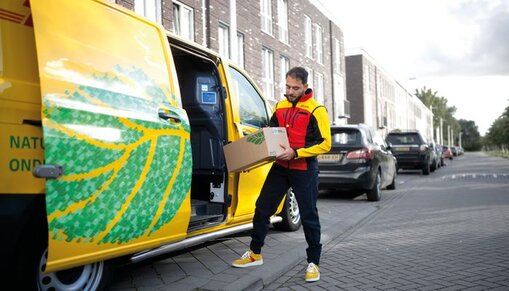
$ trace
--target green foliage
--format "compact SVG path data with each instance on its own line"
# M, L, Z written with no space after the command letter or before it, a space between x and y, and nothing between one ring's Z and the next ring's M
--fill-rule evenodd
M505 110L503 114L495 120L489 129L485 139L484 144L487 149L500 149L504 150L509 148L509 105Z
M478 130L478 126L476 125L474 121L461 119L458 121L461 127L461 132L462 144L463 148L467 151L479 151L482 147L480 134Z
M442 132L447 133L448 125L455 133L459 133L461 129L461 126L454 116L456 112L457 108L454 106L449 107L447 104L447 99L442 96L438 96L438 92L424 87L420 90L416 89L415 96L419 98L424 105L432 109L433 115L433 123L435 127L440 126L440 121L442 118L443 124ZM458 135L459 134L455 134L457 140Z

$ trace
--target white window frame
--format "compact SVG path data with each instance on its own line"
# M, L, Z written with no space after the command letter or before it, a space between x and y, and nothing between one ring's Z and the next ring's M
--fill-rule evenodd
M310 16L304 15L304 28L305 40L304 38L305 46L305 55L309 58L313 59L313 53L312 34L312 24Z
M244 68L244 40L245 38L243 33L237 32L237 56L238 60L237 61L237 65L242 68Z
M278 11L278 36L280 41L286 44L288 44L289 40L288 39L288 1L286 0L278 0L278 7L277 5Z
M288 57L284 56L280 56L280 94L277 99L279 100L283 99L284 94L286 94L286 73L289 71L290 67L290 62Z
M134 3L134 9L135 13L139 14L152 21L161 24L162 22L162 18L161 1L159 0L135 0Z
M316 73L317 79L317 81L315 93L315 98L319 104L325 105L324 84L324 78L323 74L319 73Z
M316 61L321 64L323 64L323 31L322 27L318 24L314 24L315 31L314 46L316 50Z
M260 9L261 23L261 30L266 33L270 35L273 35L272 24L272 0L260 0L260 4L261 10Z
M334 66L334 72L340 74L341 72L341 62L342 64L341 55L341 50L340 41L336 38L334 38L334 61L335 59Z
M194 12L193 8L182 3L178 1L173 1L172 7L173 19L173 26L172 28L173 32L180 36L189 40L194 41Z
M313 69L309 68L311 67L306 67L306 71L308 72L308 88L309 88L313 89L314 92L314 72Z
M229 26L225 24L220 22L218 26L218 50L219 54L223 56L223 57L230 58L230 53L229 32Z
M264 47L262 50L262 61L263 75L262 79L263 85L263 92L267 99L274 100L274 65L273 58L274 54L272 50Z

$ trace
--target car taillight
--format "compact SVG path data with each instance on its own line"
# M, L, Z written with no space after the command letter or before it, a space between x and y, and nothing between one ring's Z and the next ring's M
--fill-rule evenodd
M364 148L362 149L356 150L348 152L346 158L351 160L354 159L365 159L369 160L374 158L374 152L372 149Z
M419 150L421 151L419 152L425 152L427 148L427 146L425 145L421 145Z

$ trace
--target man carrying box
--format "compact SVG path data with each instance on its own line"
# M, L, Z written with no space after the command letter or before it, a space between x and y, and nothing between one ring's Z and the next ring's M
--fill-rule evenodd
M277 103L270 121L270 127L285 127L287 131L290 147L283 146L283 153L276 157L276 160L268 174L256 204L256 208L253 220L253 230L251 236L250 250L231 264L236 267L247 267L263 264L261 249L268 231L270 222L270 216L274 214L278 206L289 188L292 187L298 204L305 236L308 246L306 250L308 265L304 279L309 282L320 280L319 263L322 246L320 242L321 233L318 212L316 205L318 193L318 165L316 156L328 152L331 146L330 124L326 108L313 99L312 89L308 88L307 79L309 74L303 67L294 67L286 73L286 99Z

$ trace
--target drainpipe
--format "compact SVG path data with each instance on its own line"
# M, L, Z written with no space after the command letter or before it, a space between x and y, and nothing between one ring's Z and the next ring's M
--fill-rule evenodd
M238 64L237 40L237 31L236 10L236 0L230 0L229 3L230 3L229 7L230 15L230 28L229 32L230 44L230 58L234 63Z

